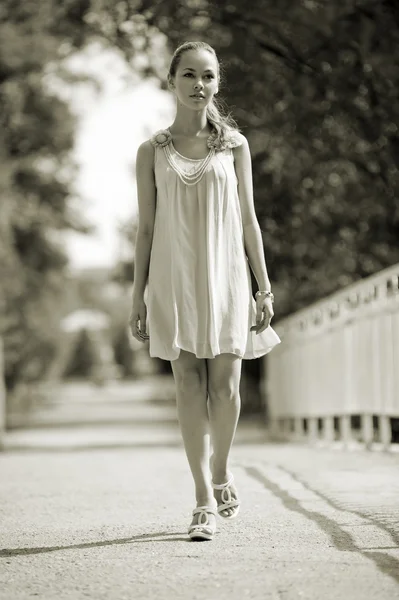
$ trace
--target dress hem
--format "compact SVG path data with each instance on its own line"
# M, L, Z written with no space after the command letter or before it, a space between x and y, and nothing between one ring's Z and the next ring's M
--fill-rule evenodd
M194 352L192 348L177 346L178 353L172 357L167 352L157 351L150 351L149 354L151 358L157 358L171 362L179 358L181 350L189 352L195 355L196 358L201 359L212 359L222 354L232 354L243 360L252 360L263 357L270 352L275 346L264 347L258 350L259 351L245 352L236 351L229 349L222 349L218 354L207 353L203 354L196 352Z

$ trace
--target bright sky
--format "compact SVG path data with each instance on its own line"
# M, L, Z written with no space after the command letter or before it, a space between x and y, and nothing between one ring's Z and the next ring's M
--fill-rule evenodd
M70 64L74 71L92 73L101 81L103 90L99 93L94 93L91 87L79 85L69 88L66 92L72 108L79 118L74 157L80 166L80 173L74 186L83 199L77 208L96 228L96 234L89 236L70 234L66 235L66 243L72 269L97 266L112 266L126 249L122 248L117 231L118 225L137 215L136 185L132 170L138 145L152 133L170 124L174 103L170 94L158 88L156 82L150 81L142 82L135 80L122 58L110 51L102 51L97 46L76 57Z

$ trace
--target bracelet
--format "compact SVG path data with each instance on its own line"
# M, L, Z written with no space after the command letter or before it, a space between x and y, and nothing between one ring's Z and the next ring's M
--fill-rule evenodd
M261 295L263 295L271 299L272 303L274 302L274 294L270 291L257 291L255 295L255 299L256 298Z

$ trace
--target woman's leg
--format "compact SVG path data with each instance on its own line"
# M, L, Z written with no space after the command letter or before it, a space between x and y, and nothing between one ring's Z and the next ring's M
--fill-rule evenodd
M229 455L235 434L241 407L239 389L241 373L242 359L234 354L221 354L212 359L207 359L210 427L213 447L212 464L211 463L213 483L220 484L227 482L230 475L228 464ZM234 507L222 512L224 516L230 516L234 511ZM221 490L215 490L215 497L220 504ZM232 485L231 490L233 499L237 498L236 488Z
M171 362L176 387L177 409L179 422L185 449L189 464L194 480L197 506L214 506L215 502L209 476L209 447L210 443L208 414L207 409L207 370L206 359L199 359L193 354L182 350L178 359Z

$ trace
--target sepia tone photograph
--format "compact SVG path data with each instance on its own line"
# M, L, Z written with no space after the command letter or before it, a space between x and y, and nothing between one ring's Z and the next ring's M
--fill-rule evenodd
M399 0L0 0L0 600L322 600L395 600L399 592Z

